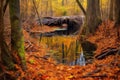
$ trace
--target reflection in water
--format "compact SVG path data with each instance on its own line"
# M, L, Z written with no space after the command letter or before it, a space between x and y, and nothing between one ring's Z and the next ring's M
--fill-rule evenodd
M49 55L51 55L51 57L55 59L58 64L62 63L66 65L73 65L71 66L76 65L85 66L87 64L87 60L85 50L84 52L83 50L81 44L78 40L76 40L75 36L55 36L51 37L43 37L41 41L41 43L46 44L47 46ZM83 51L84 53L83 55Z
M76 65L85 66L86 62L85 63L85 58L83 52L84 51L82 51L79 58L77 59L77 63L74 62L76 61L71 62L70 65L73 66L71 65Z
M77 59L77 63L82 66L85 66L85 58L83 52L83 50L80 55L80 57L81 58Z

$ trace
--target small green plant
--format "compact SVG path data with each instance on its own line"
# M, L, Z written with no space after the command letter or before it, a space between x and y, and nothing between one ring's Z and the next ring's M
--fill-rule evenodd
M35 61L31 59L30 58L29 63L34 64Z

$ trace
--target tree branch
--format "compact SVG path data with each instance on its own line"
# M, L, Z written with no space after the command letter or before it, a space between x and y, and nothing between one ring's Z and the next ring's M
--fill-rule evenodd
M34 1L35 0L33 0L33 4L37 15L39 19L39 22L40 26L43 26L42 22L37 9L36 5Z
M77 3L80 8L86 17L86 12L79 0L76 0Z

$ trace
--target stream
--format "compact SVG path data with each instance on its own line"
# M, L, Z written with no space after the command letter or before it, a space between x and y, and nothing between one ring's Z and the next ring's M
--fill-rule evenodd
M46 37L42 37L41 42L42 43L44 43L48 49L47 54L48 55L54 59L55 61L56 59L57 64L61 64L61 63L63 64L72 66L75 65L86 66L84 65L92 63L93 59L93 53L90 54L85 52L84 54L84 52L81 46L81 45L77 39L76 41L76 36L72 36L70 35L68 36L58 36Z

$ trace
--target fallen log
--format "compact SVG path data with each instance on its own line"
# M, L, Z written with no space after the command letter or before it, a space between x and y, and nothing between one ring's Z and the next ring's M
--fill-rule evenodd
M81 24L84 18L83 16L63 16L61 17L44 17L40 20L42 20L42 24L50 26L62 26L62 24L66 23L67 25L70 20L74 20L78 21L79 24ZM37 23L39 20L38 18Z
M102 70L100 68L96 68L98 69L91 71L93 72L90 72L80 78L89 78L87 77L96 78L103 78L108 76L105 74L95 75L95 73L98 73Z
M87 74L83 77L88 76L92 75L101 71L100 67L99 69L98 67L97 69L92 71L92 72L87 73Z
M63 16L61 17L43 17L41 20L43 25L52 26L57 26L61 28L65 28L63 27L67 28L67 34L72 34L79 30L81 25L83 24L84 17L82 16ZM38 21L40 20L37 20L38 25L39 24ZM64 25L65 23L65 27Z
M119 50L115 48L110 48L112 49L108 49L104 51L103 51L98 55L95 56L96 59L104 59L106 57L110 55L114 55L114 54L118 53Z
M100 78L109 77L105 74L100 74L102 75L96 75L98 76L93 75L83 76L80 78L89 78L87 77L96 78Z

